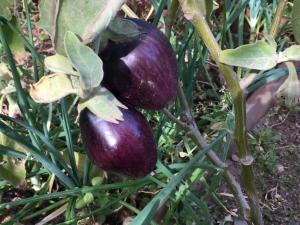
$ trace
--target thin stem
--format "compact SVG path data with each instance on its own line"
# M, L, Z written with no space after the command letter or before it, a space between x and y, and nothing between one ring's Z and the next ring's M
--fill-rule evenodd
M274 39L277 33L279 28L280 22L282 15L284 9L287 2L287 0L281 0L278 5L276 10L275 15L273 19L271 27L269 33Z

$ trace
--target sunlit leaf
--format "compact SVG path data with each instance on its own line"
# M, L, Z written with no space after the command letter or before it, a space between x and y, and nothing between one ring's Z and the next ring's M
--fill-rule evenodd
M125 0L97 0L99 1L87 0L83 1L79 0L65 0L61 1L55 0L44 0L40 2L40 13L41 11L39 25L48 32L54 45L56 52L65 56L64 41L65 33L68 31L72 31L77 35L86 43L90 42L105 29L111 20L119 10Z
M300 45L293 45L289 47L284 50L284 51L279 54L279 58L278 61L281 62L289 61L296 60L294 61L300 60Z
M103 87L99 87L95 92L92 97L85 101L80 102L78 106L78 109L79 113L84 109L87 107L88 109L100 118L107 121L115 123L124 119L122 113L119 108L126 108L124 109L128 108L120 102L114 96L110 91Z
M56 54L57 55L50 56L45 58L44 62L46 67L53 72L58 73L72 74L76 74L77 72L73 69L72 65L68 59L68 58L62 55Z
M56 101L70 94L78 92L77 91L72 85L72 83L68 76L64 74L57 73L42 77L38 82L32 85L29 92L34 101L40 103L48 103Z
M267 70L272 68L276 65L278 60L278 56L276 52L276 48L264 41L258 41L258 42L241 46L235 49L230 49L224 50L220 53L219 58L220 62L228 65L242 67L251 69L262 70Z
M92 49L85 45L80 42L80 41L73 32L67 31L65 38L65 47L67 55L71 62L74 68L76 68L80 74L80 79L82 89L90 89L99 85L103 78L102 62L100 58Z

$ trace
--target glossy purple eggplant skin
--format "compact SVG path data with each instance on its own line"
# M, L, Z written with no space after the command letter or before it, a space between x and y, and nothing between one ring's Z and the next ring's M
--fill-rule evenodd
M104 79L102 84L112 91L118 97L132 106L147 109L158 110L164 108L170 101L175 100L178 82L178 74L176 58L169 42L162 32L152 25L142 20L136 19L131 20L141 28L141 34L132 41L124 43L117 43L109 41L108 45L100 54L104 67Z
M107 171L111 171L134 178L144 177L154 169L157 159L157 153L156 146L150 125L141 113L134 109L121 109L123 115L124 121L120 121L119 124L112 123L101 119L87 109L84 109L80 114L80 118L79 120L82 139L90 159L95 165Z

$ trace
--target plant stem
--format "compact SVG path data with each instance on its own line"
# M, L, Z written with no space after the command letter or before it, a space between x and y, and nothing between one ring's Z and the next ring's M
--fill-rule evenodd
M173 116L170 112L165 109L163 111L167 117L169 117L172 121L176 123L184 130L188 132L192 135L194 141L199 147L204 148L208 146L206 141L200 132L198 127L193 117L186 99L185 95L181 86L179 84L178 89L178 97L179 99L186 118L188 120L186 124ZM250 208L244 196L241 188L239 183L237 182L235 178L227 168L227 164L222 161L214 151L211 150L207 151L207 156L213 164L223 169L224 169L224 177L228 185L231 189L236 197L241 209L241 212L244 218L248 220L250 216Z
M205 19L205 17L201 11L198 0L180 0L181 6L186 18L192 22L202 39L211 54L213 60L215 60L226 81L233 100L235 119L235 125L234 138L238 148L242 164L242 168L241 179L243 183L250 200L251 210L251 218L255 224L262 225L263 223L262 215L259 204L259 200L256 193L254 178L254 174L252 168L252 160L249 161L248 148L247 138L245 104L245 97L243 91L240 86L235 72L229 67L219 62L218 57L221 50Z
M277 34L280 23L280 22L282 15L284 9L287 2L287 0L281 0L278 5L276 10L275 15L273 19L271 27L269 31L269 33L274 39L276 35Z

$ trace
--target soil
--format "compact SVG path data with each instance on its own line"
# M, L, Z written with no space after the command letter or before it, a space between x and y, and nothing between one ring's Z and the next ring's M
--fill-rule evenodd
M261 201L264 213L265 224L279 225L300 225L300 163L300 114L299 109L288 109L284 107L274 107L259 123L256 127L256 130L261 130L266 128L271 130L273 134L278 134L280 138L279 138L274 149L274 153L277 157L276 164L271 172L260 166L255 166L258 180L257 178L258 189L261 191Z

